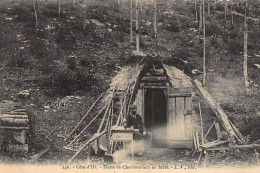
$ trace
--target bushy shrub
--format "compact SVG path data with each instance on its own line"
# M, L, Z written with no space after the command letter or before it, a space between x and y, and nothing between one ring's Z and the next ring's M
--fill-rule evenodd
M228 50L232 53L236 55L240 55L240 52L243 52L243 46L240 42L233 40L229 40L228 45Z
M57 44L61 45L61 48L67 50L72 50L73 48L74 43L75 45L76 39L72 34L71 29L66 27L62 27L64 28L60 28L58 32L57 41L56 39Z
M207 24L205 31L206 29L206 36L221 35L222 35L222 32L220 27L218 27L216 23L209 23L211 24Z
M216 3L216 11L224 11L225 9L224 4L222 4L218 3L217 5Z

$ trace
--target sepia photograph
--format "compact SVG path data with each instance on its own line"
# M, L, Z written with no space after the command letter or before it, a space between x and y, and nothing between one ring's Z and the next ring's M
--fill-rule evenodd
M114 172L209 172L260 172L260 48L260 0L0 0L0 171L13 173L48 172Z

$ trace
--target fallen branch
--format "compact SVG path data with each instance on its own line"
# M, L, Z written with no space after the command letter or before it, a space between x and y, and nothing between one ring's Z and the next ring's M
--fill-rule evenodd
M51 147L48 147L44 149L38 153L33 155L34 156L29 157L32 158L28 161L31 163L34 163L42 156L51 149L49 148Z
M78 150L71 158L68 162L69 163L71 163L78 155L81 151L93 141L95 140L107 132L107 130L104 130L104 131L98 134L96 135L98 136L94 136L89 140L83 144L82 144Z

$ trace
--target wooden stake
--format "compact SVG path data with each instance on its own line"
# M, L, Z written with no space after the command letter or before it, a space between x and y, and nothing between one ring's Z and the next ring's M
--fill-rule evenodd
M204 145L204 141L203 132L203 128L202 115L201 111L200 102L199 103L199 110L200 118L201 124L200 122L201 128L201 141L202 145Z
M256 149L254 149L255 157L256 157L257 165L260 166L259 161L258 154L259 156L259 154Z
M93 122L101 113L108 104L110 104L111 100L104 106L103 107L100 111L92 120L91 122L90 120L90 122L76 137L65 147L69 147L76 139L78 139L79 136L90 126Z
M68 139L74 132L82 122L88 115L92 109L93 109L96 104L104 94L105 92L101 94L98 98L92 105L87 112L82 118L80 121L75 127L69 135L65 140L66 142Z
M210 131L214 125L216 121L215 119L214 121L208 130L203 139L204 140L205 140Z
M33 0L34 13L35 17L35 22L36 22L35 27L37 30L38 26L38 16L36 6L36 2L35 1L37 0Z

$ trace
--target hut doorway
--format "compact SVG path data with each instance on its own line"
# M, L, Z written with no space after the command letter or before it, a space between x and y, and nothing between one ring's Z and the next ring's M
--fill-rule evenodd
M147 89L145 93L144 104L145 102L144 116L145 114L144 121L145 125L148 131L152 132L153 136L152 145L152 147L167 147L167 98L163 89Z

